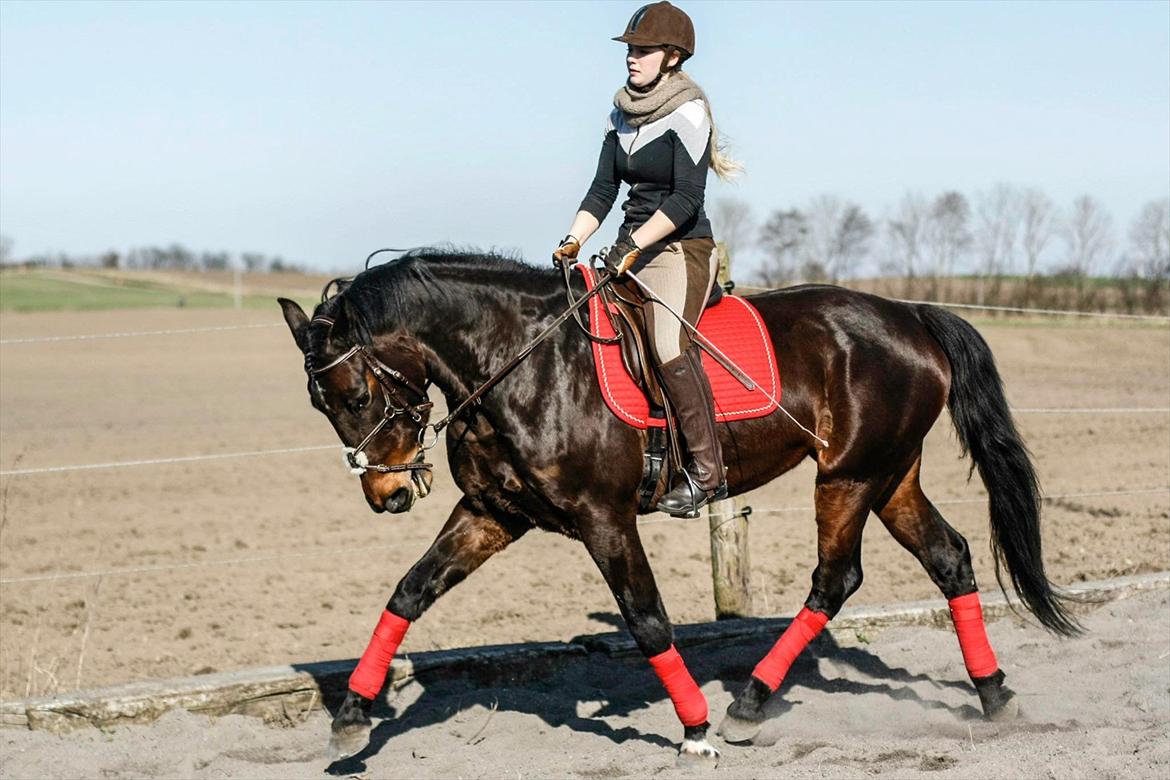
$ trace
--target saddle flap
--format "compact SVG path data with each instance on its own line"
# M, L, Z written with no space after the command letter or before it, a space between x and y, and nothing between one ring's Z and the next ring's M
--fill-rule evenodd
M614 318L622 335L620 343L622 361L632 380L643 389L652 408L663 408L662 390L655 372L651 369L653 359L645 333L645 317L640 304L622 297L621 293L616 293L609 304L613 313L618 315Z

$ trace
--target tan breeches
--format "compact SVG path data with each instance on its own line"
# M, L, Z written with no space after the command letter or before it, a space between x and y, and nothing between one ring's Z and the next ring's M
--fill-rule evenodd
M639 279L692 325L696 324L705 306L718 270L718 258L712 238L696 238L670 242L637 273ZM670 312L661 305L647 301L643 303L647 334L658 366L680 356L692 343L687 331Z

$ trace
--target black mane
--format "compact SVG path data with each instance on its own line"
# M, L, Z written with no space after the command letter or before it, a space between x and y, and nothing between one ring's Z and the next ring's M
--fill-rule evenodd
M329 346L332 341L341 344L371 344L375 334L409 323L422 322L440 312L469 311L471 318L490 296L519 291L540 295L558 292L562 288L561 275L554 270L525 264L514 256L502 253L427 247L412 250L392 260L365 270L351 279L335 279L326 284L324 301L315 308L309 334L309 358L322 357L338 350Z

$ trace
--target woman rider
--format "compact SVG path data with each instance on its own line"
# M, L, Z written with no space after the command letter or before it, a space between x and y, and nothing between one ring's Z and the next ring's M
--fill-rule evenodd
M694 28L689 16L665 0L641 7L631 18L623 35L613 39L627 44L628 82L617 92L609 118L595 178L553 260L557 265L575 260L583 243L596 231L613 206L622 180L631 185L617 239L605 259L606 268L619 277L631 268L645 284L691 324L696 324L710 293L718 267L711 226L703 207L707 168L727 179L743 167L721 154L711 112L703 92L680 67L694 52ZM712 394L697 348L677 319L661 305L643 302L647 335L662 384L674 408L690 456L685 475L679 474L656 508L674 515L690 515L710 501L727 496L725 469L715 425Z

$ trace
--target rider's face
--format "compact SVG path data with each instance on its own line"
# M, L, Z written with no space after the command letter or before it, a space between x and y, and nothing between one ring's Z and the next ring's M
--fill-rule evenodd
M635 87L643 87L654 81L659 74L665 55L665 50L661 47L643 47L635 45L628 45L627 50L626 62L630 84ZM677 61L677 55L672 55L672 64Z

